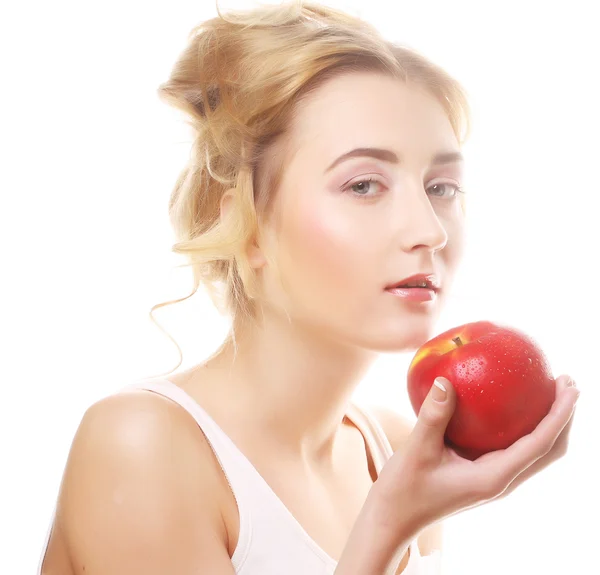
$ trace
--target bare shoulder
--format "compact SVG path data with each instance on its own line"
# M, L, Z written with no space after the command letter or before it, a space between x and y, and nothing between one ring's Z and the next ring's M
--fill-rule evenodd
M75 435L65 469L58 502L56 519L71 561L73 572L77 574L86 572L120 574L142 572L147 574L212 572L233 573L226 544L227 537L220 510L219 497L224 479L216 467L211 449L193 419L177 405L164 397L146 391L132 390L107 397L93 404L85 413Z
M407 440L414 426L416 421L405 416L389 408L380 406L374 406L370 408L371 413L375 416L385 433L394 451L401 450ZM437 550L442 551L443 533L443 522L439 522L422 531L418 538L419 549L422 556L430 554Z

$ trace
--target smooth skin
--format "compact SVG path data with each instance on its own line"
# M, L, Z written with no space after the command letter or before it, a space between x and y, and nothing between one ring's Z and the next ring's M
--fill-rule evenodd
M291 141L286 144L284 177L274 199L272 217L263 223L260 238L248 246L248 256L261 281L259 326L237 322L237 355L229 340L208 361L168 378L197 400L243 452L314 541L341 565L338 573L352 574L351 565L369 561L369 550L357 545L368 532L377 534L372 517L381 518L388 548L361 573L377 573L386 553L400 542L406 515L423 556L441 548L442 518L474 503L458 490L428 504L432 492L461 477L481 498L500 495L500 480L491 488L479 471L494 469L504 481L537 455L539 470L561 455L568 436L566 394L557 394L559 406L523 444L488 457L489 467L475 467L444 449L441 422L450 411L420 416L417 425L387 409L375 412L396 452L377 479L360 433L344 416L353 392L379 353L412 351L431 338L464 250L464 216L456 189L464 181L463 162L433 163L434 156L461 150L449 122L437 100L421 89L381 74L353 72L329 80L302 102L290 131ZM53 533L42 574L100 575L234 573L230 559L237 543L239 523L235 501L212 451L192 418L171 401L149 392L137 391L110 396L89 407L74 438L60 491ZM385 287L415 273L434 271L442 281L442 290L432 303L409 303L386 293ZM356 148L388 149L398 158L353 156L329 168L338 157ZM234 207L234 194L230 190L221 201L222 216ZM267 264L271 257L278 263L280 276ZM398 572L402 572L409 558L405 553ZM383 516L384 503L396 513ZM410 508L407 493L419 504ZM402 477L405 490L393 486Z

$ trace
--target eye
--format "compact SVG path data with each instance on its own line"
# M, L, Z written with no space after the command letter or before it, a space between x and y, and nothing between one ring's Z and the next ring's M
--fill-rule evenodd
M446 182L442 182L434 184L427 189L429 190L433 190L432 196L442 198L453 199L457 197L459 193L465 193L457 184Z
M343 188L343 191L348 191L361 198L371 198L382 192L377 190L377 186L383 186L382 183L373 178L367 178L362 180L354 181Z

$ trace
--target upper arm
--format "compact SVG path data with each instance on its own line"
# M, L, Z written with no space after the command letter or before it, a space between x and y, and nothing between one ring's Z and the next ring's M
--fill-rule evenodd
M149 392L118 393L91 406L85 414L75 435L66 466L57 507L57 520L64 536L75 574L120 575L139 573L150 575L172 573L180 575L204 572L226 575L234 574L226 545L226 534L218 503L219 480L208 454L203 453L198 431L172 402ZM205 441L204 450L211 450Z
M377 406L379 407L372 407L370 411L374 414L386 434L394 452L402 448L405 442L408 438L414 426L414 422L391 409ZM443 522L441 521L427 527L418 535L418 541L420 553L424 556L430 554L436 550L442 550L443 536Z

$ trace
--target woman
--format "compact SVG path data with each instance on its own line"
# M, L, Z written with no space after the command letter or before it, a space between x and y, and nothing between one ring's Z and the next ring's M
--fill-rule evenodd
M577 392L566 375L558 378L556 404L535 431L509 448L468 462L444 445L443 436L457 400L451 382L436 379L413 428L398 415L384 410L372 414L351 402L353 391L379 352L412 351L434 335L435 324L461 259L465 216L461 148L468 119L467 102L457 81L421 56L384 40L366 23L328 8L295 4L221 16L198 26L159 94L187 114L196 133L190 164L178 181L168 208L179 240L173 251L188 255L198 287L201 281L233 317L231 335L210 359L182 373L139 382L89 407L73 440L40 573L119 575L189 574L246 575L438 573L443 519L506 494L565 453ZM407 284L425 288L392 289Z

